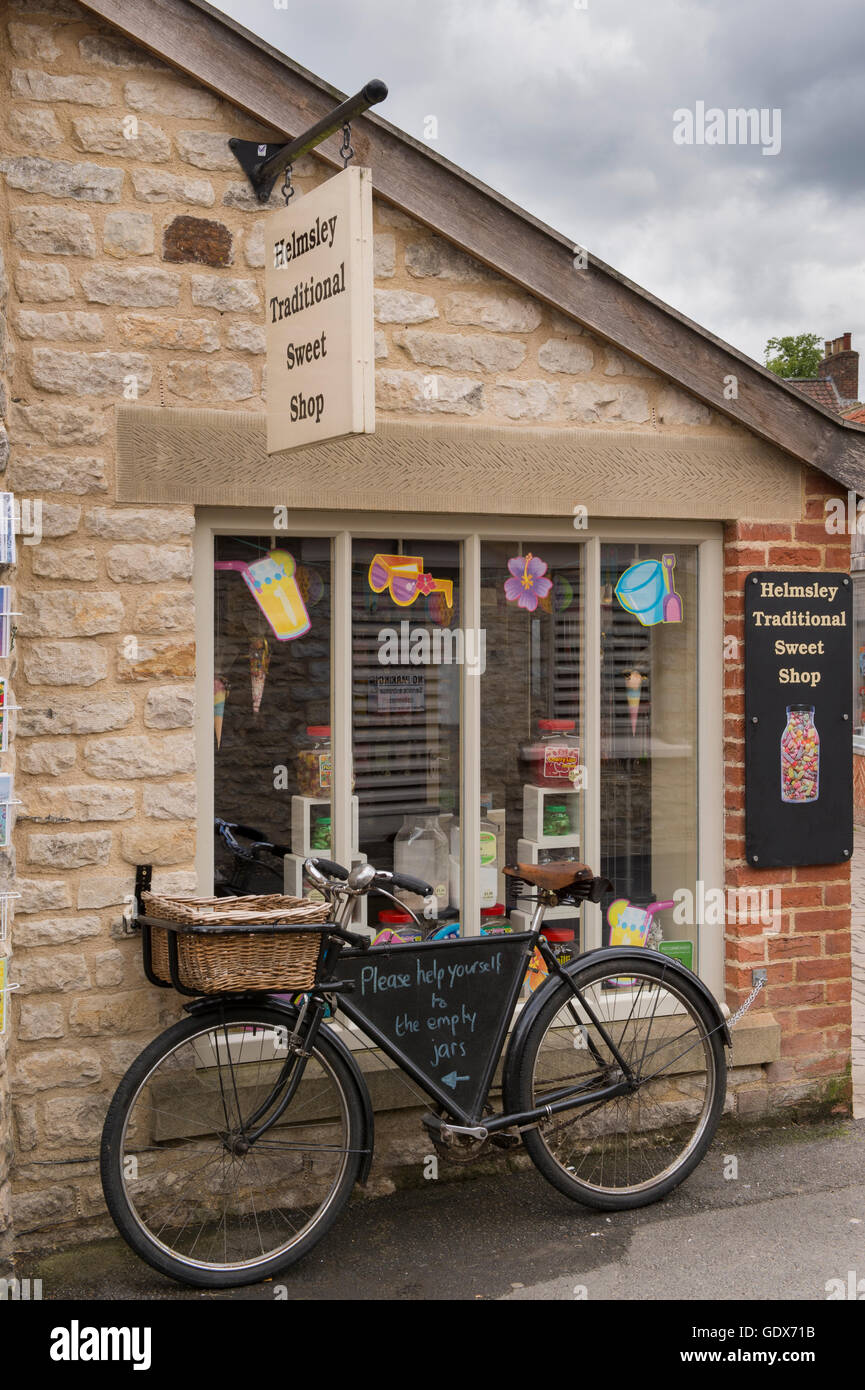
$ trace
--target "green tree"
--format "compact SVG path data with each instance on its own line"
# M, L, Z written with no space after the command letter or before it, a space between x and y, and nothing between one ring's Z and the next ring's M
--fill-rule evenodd
M765 365L775 374L786 378L791 377L814 378L817 374L817 368L823 356L820 336L812 333L769 338L765 351Z

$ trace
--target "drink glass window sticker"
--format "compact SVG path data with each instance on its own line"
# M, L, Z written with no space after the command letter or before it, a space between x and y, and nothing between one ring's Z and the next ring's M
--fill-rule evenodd
M270 551L261 559L250 564L244 561L217 561L213 567L218 570L237 570L246 583L277 639L281 641L291 641L304 635L310 630L311 622L297 581L295 560L287 550L275 549Z

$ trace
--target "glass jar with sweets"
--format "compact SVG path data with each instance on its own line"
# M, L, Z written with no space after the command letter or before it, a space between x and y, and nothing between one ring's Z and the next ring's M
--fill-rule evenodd
M522 758L527 770L528 779L534 785L540 787L550 787L562 790L573 785L573 776L580 763L579 741L576 732L576 721L572 719L538 719L537 724L537 734L534 743L523 749Z
M780 749L781 771L781 799L787 803L804 803L816 801L819 795L819 778L820 744L819 735L813 721L815 707L802 704L786 707L787 722L781 738Z
M564 803L545 801L542 826L543 836L566 836L571 834L571 823L567 805Z
M496 934L511 933L513 929L512 925L506 914L505 904L496 903L490 907L481 907L480 918L481 932L485 934Z
M307 726L306 737L297 750L297 770L298 790L300 795L320 799L330 792L332 769L331 734L331 726Z
M562 923L560 926L545 925L542 930L542 935L560 965L564 965L576 955L577 930Z
M310 837L310 848L315 851L331 851L331 816L316 815Z

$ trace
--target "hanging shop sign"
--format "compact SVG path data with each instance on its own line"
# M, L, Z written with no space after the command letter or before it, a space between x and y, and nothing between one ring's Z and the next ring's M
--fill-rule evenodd
M852 583L844 573L767 571L748 574L745 587L746 857L757 868L847 862L853 846L852 747Z
M265 219L267 390L267 453L374 430L373 257L371 170L352 166Z

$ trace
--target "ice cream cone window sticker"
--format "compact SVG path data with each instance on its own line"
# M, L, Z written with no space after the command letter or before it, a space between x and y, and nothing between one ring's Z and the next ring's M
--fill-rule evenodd
M423 556L376 554L369 565L368 580L370 588L376 594L387 591L395 604L404 608L414 603L419 595L429 596L435 594L441 594L448 609L453 608L453 580L438 579L425 571Z
M643 626L654 626L661 623L680 623L683 619L682 600L675 587L675 554L665 554L661 560L643 560L629 567L621 576L615 588L615 595L623 608L637 618Z

